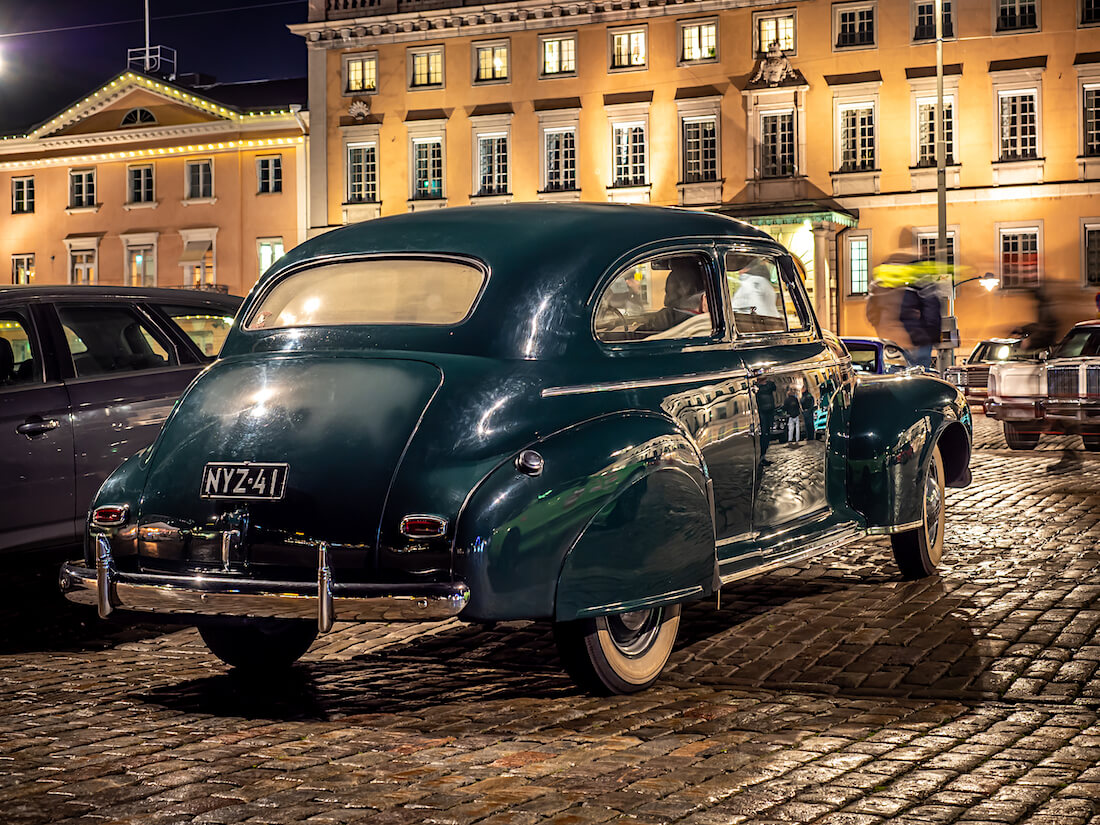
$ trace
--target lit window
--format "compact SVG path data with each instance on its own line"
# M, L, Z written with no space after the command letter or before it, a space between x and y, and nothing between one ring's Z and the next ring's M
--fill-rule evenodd
M34 181L33 177L12 178L12 214L33 213L35 196Z
M755 29L756 43L755 47L758 54L767 52L773 43L778 43L780 49L787 54L795 53L796 44L795 39L795 15L792 10L777 14L756 14L756 24Z
M284 247L282 238L262 238L257 240L259 264L259 270L261 274L271 267L273 263L283 256L284 252Z
M703 22L689 22L680 24L681 42L681 51L680 58L681 62L698 62L711 61L717 59L717 24L714 20Z
M1005 161L1037 158L1038 152L1037 94L1035 90L1015 90L999 93L1000 124L1000 160Z
M486 82L507 80L509 75L509 50L507 41L494 43L480 44L475 45L474 50L476 71L475 76L475 82Z
M869 287L869 251L870 239L868 235L849 235L848 240L849 288L850 294L855 295L867 294Z
M1000 243L1001 288L1033 287L1037 285L1040 279L1039 262L1039 231L1037 227L1003 228L999 229Z
M349 144L347 167L348 176L347 187L347 200L351 203L377 201L377 149L375 144Z
M611 41L611 69L640 69L646 67L647 63L646 32L644 28L612 31L610 35Z
M377 91L377 55L354 55L345 57L345 94L355 94L372 93Z
M443 83L443 50L441 46L429 49L410 51L410 74L409 87L414 88L422 88L441 87Z
M576 73L576 34L567 35L557 35L544 37L541 41L542 49L542 76L571 75Z
M35 275L35 258L34 254L21 254L12 256L12 283L18 285L28 285L33 283Z
M126 285L131 286L156 286L156 271L155 250L152 245L136 245L126 247L127 258Z
M713 182L718 179L717 146L717 126L715 117L682 119L683 160L683 183Z
M282 191L282 179L281 156L277 155L257 158L256 164L257 174L257 193L276 193Z
M97 254L95 250L72 250L70 254L70 284L87 285L96 284L96 270Z

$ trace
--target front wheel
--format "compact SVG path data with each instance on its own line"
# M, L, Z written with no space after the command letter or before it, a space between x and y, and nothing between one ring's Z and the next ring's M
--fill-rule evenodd
M306 652L316 638L318 631L316 623L307 621L274 619L239 625L208 625L199 627L200 636L213 654L227 664L246 672L266 672L288 668Z
M633 693L652 686L663 670L671 654L679 626L681 607L677 604L649 609L554 624L554 634L560 656L567 671L578 684L593 692L606 695Z
M1027 425L1005 421L1003 424L1005 441L1010 449L1017 450L1030 450L1036 447L1040 438L1040 432L1034 429L1034 423L1029 430Z
M922 500L922 522L919 528L891 535L891 541L895 558L904 579L918 579L933 575L942 558L945 517L945 481L942 460L938 444L933 449L917 491Z

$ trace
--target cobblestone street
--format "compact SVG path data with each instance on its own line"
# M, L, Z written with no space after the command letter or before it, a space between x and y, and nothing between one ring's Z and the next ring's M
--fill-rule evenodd
M549 626L524 622L484 628L461 624L341 625L323 637L283 683L251 684L229 674L189 628L110 625L58 596L52 564L14 572L0 617L0 823L26 823L517 823L820 823L824 825L969 822L1100 825L1100 455L1083 452L1079 438L1044 438L1036 452L1009 451L996 424L978 416L973 485L949 493L947 543L940 577L902 583L886 539L866 539L818 559L725 588L719 610L713 600L687 608L671 666L655 688L633 697L593 698L578 691L560 669Z

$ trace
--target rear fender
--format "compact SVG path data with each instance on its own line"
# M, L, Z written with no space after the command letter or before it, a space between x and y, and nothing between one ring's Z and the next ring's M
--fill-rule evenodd
M513 457L501 464L479 484L462 508L456 525L455 548L456 574L470 586L471 597L462 617L480 621L557 618L556 600L564 598L574 612L616 599L636 600L654 596L669 576L654 572L668 563L656 546L656 535L629 557L636 560L623 567L623 547L607 545L636 534L634 511L648 515L663 492L672 497L666 506L676 511L669 521L683 527L688 514L704 526L692 528L707 534L709 562L701 585L709 586L714 564L713 529L704 464L691 442L670 420L647 412L609 415L564 429L528 446L543 455L543 471L535 477L519 472ZM616 575L577 595L573 570L598 570ZM689 564L681 557L682 547L666 549L695 575L698 564ZM591 528L600 541L581 539ZM607 561L602 569L597 559L601 546ZM580 553L567 565L566 560L572 551Z
M929 376L914 375L860 381L853 396L848 464L848 504L864 516L869 528L890 528L911 525L923 518L921 498L915 494L934 447L939 443L947 486L963 487L970 482L969 463L972 439L971 415L964 396L952 385Z

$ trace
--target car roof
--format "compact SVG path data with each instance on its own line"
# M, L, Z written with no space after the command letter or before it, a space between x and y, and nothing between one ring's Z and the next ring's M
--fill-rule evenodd
M238 296L212 291L181 288L167 288L89 285L28 285L0 287L0 300L15 298L19 299L94 298L107 298L148 300L208 304L236 309L244 299Z

